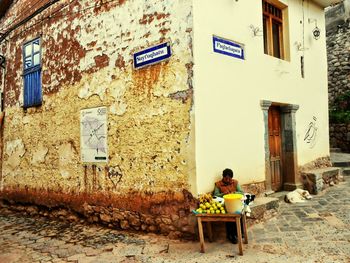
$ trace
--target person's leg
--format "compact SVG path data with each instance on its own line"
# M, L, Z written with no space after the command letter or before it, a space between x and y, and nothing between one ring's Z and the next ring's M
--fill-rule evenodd
M235 223L232 223L233 230L232 234L233 233L236 238L237 236L237 228ZM242 236L244 233L244 228L242 223L241 225L241 230Z
M226 225L226 231L227 237L232 243L236 244L237 242L237 234L236 223L234 222L227 222Z
M237 242L237 229L236 222L232 222L233 233L232 231L233 235L233 241L232 241L235 245Z

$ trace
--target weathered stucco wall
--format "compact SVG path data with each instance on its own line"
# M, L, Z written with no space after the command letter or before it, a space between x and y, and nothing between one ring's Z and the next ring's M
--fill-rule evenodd
M187 216L193 199L189 191L192 187L189 183L195 175L193 148L194 143L192 117L192 59L191 48L192 30L191 1L162 1L121 0L117 1L61 1L11 33L7 41L0 44L7 59L5 88L6 114L4 129L4 152L1 187L3 197L24 202L28 201L47 206L66 205L84 213L82 204L109 206L152 215L169 214ZM80 160L80 109L108 106L108 142L109 160L108 165L83 165ZM42 43L42 71L43 103L41 107L23 110L22 45L39 35ZM132 52L166 40L171 40L173 55L168 61L138 70L132 68ZM0 24L6 25L26 5L16 3ZM174 227L161 232L180 230L189 223L170 222ZM158 223L150 231L161 231Z

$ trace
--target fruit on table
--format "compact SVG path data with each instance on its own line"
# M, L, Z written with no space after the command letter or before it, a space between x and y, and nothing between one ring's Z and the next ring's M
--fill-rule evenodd
M206 203L206 202L210 203L212 200L212 195L210 194L203 194L199 196L199 202L202 203Z
M199 197L199 201L200 201L199 207L196 211L199 213L214 214L226 214L226 211L224 205L213 200L211 194L204 194Z

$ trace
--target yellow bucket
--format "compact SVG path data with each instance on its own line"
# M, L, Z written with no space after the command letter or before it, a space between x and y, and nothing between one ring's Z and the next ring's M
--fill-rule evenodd
M228 194L223 196L226 210L229 213L237 213L238 211L240 214L243 208L243 201L242 203L243 195L241 194Z

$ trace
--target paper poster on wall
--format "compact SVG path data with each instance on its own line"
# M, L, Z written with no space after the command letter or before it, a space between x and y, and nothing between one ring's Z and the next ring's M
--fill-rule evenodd
M83 163L89 163L108 162L107 141L107 107L99 107L97 108L83 109L80 113L80 119L81 153L81 159Z

